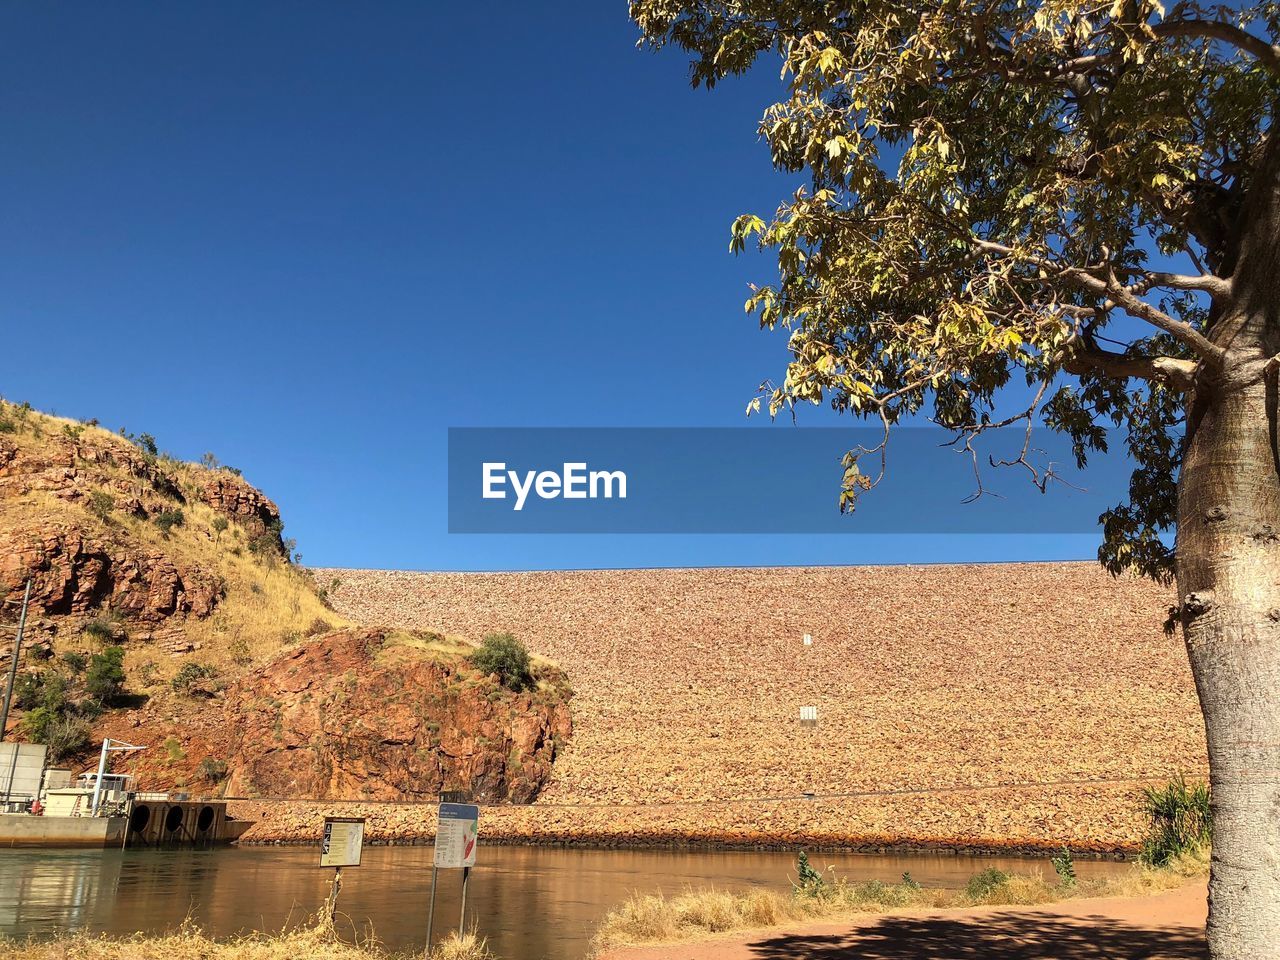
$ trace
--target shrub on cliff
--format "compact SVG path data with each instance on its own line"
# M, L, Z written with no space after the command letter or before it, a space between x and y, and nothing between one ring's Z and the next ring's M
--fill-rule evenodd
M99 490L90 491L88 508L92 514L104 523L109 522L115 503L114 497L105 491Z
M43 706L26 713L22 723L24 733L34 742L47 745L51 762L57 762L67 756L77 753L89 744L92 729L83 718L53 710Z
M535 685L530 670L530 656L526 647L510 633L493 633L485 636L480 647L470 657L471 663L482 672L488 674L497 674L502 685L516 693Z
M185 516L183 510L179 508L175 508L160 512L153 518L156 525L167 538L174 527L184 526L185 522Z
M124 650L118 646L109 646L101 653L95 654L91 657L85 678L85 686L89 693L103 703L108 705L118 698L123 691L125 676L123 664Z
M215 678L218 673L217 668L209 664L197 662L189 662L183 666L171 681L172 688L179 693L191 693L195 685L203 680Z

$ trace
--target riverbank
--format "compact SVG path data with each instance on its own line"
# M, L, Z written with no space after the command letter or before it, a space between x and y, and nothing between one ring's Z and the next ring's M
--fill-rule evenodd
M1198 881L1172 891L1149 896L1069 900L1046 907L978 907L942 910L903 910L833 922L801 924L729 934L692 943L620 947L604 950L597 960L776 960L799 956L829 960L1019 960L1051 957L1058 960L1203 960L1208 956L1204 935L1207 907L1205 883Z
M1049 880L1040 872L1011 872L989 867L974 874L959 888L932 887L920 884L904 871L899 882L855 881L831 870L817 870L802 853L799 859L793 891L786 893L763 889L735 893L712 888L688 889L673 897L656 894L634 894L603 917L593 943L599 953L622 947L690 943L735 930L774 929L797 923L848 922L859 916L924 909L945 909L949 918L958 910L1002 906L1027 906L1137 898L1142 900L1186 887L1190 882L1202 886L1208 872L1208 848L1196 848L1180 854L1166 866L1153 868L1135 864L1123 872L1103 877L1079 878L1070 861L1055 860Z

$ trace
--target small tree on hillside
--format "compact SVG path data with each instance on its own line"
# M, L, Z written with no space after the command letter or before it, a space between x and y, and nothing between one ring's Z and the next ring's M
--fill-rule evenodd
M1280 956L1280 480L1276 392L1280 348L1280 140L1275 125L1280 92L1280 4L1210 7L1193 2L1042 0L631 0L630 11L651 46L675 45L692 56L692 82L709 86L771 52L784 62L785 91L760 122L776 166L808 179L769 219L742 216L731 231L735 249L755 238L778 254L779 281L755 290L748 303L766 328L786 327L792 356L783 382L764 397L774 413L800 402L825 403L883 426L886 444L896 423L925 413L967 441L996 426L1039 423L1069 435L1081 465L1106 443L1104 424L1122 428L1136 466L1126 500L1104 514L1101 559L1108 569L1177 578L1181 622L1205 717L1214 807L1209 941L1216 960L1272 960ZM849 456L845 504L875 481ZM1177 526L1176 554L1160 534Z
M104 522L109 522L115 503L113 496L105 491L99 490L90 491L88 507L91 513L100 520Z
M119 698L124 689L125 675L123 663L124 659L124 649L118 646L110 646L91 657L85 676L85 686L88 692L104 705L109 705Z
M510 633L493 633L485 636L480 647L470 657L472 664L484 674L497 674L503 686L517 693L534 685L530 669L530 658L527 648Z

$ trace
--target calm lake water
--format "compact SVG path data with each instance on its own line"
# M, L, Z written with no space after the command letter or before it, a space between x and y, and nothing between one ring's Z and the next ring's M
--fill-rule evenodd
M323 905L332 871L319 868L317 847L250 847L166 851L144 850L99 852L0 850L0 936L44 937L71 930L116 933L170 930L190 918L211 935L220 937L253 930L275 931L303 920ZM468 888L468 915L505 960L581 960L599 917L634 891L677 893L687 887L788 889L788 877L794 875L794 855L780 852L635 851L484 847ZM372 931L386 946L400 951L424 947L433 850L429 847L365 847L362 866L344 870L338 921L348 937ZM1047 861L934 855L813 855L812 862L820 868L830 864L849 879L897 881L905 870L925 886L958 887L983 867L1053 873ZM441 871L435 929L437 938L457 924L461 871ZM1079 861L1080 876L1095 876L1130 869L1125 863Z

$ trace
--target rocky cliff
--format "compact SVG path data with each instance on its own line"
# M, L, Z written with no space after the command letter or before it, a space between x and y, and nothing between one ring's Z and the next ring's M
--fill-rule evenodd
M470 645L428 633L365 629L336 631L312 639L239 676L227 686L212 684L192 691L201 704L186 712L178 724L164 706L154 704L111 716L102 727L105 734L152 747L128 760L128 769L151 788L208 791L215 779L221 795L247 798L434 802L443 790L464 790L482 802L530 803L549 781L555 759L572 733L567 677L545 661L535 667L536 687L515 693L469 664Z
M487 800L528 802L542 789L570 729L567 680L549 661L536 664L537 688L515 694L470 666L471 642L434 634L344 629L349 623L327 605L309 573L290 561L277 505L237 473L208 456L203 464L184 463L160 453L151 437L131 437L0 401L0 664L7 665L24 586L31 580L31 603L10 735L48 741L62 764L83 764L102 735L148 745L148 751L117 760L117 768L135 771L143 788L246 795L371 800L434 799L441 789L466 789ZM93 680L94 663L114 647L123 649L123 678L112 679L109 663Z
M127 637L138 643L176 639L184 634L225 649L235 634L255 627L253 586L289 587L304 623L327 612L285 556L279 511L273 502L230 469L183 463L158 453L149 437L142 443L89 425L47 416L23 407L0 403L0 615L15 617L27 579L31 581L32 640L39 642L61 632L60 646L76 645L89 622L106 617L117 640ZM274 652L278 637L260 636L257 645L265 656ZM217 611L225 615L204 628L195 628ZM152 666L162 675L167 665L160 657Z
M438 650L442 640L424 644L418 635L369 630L329 634L284 655L263 670L247 675L227 696L227 722L235 726L228 794L239 796L436 800L442 790L467 790L480 801L530 802L549 778L559 745L568 740L571 728L563 675L552 667L542 672L538 691L514 693L468 665L464 649L453 645Z

